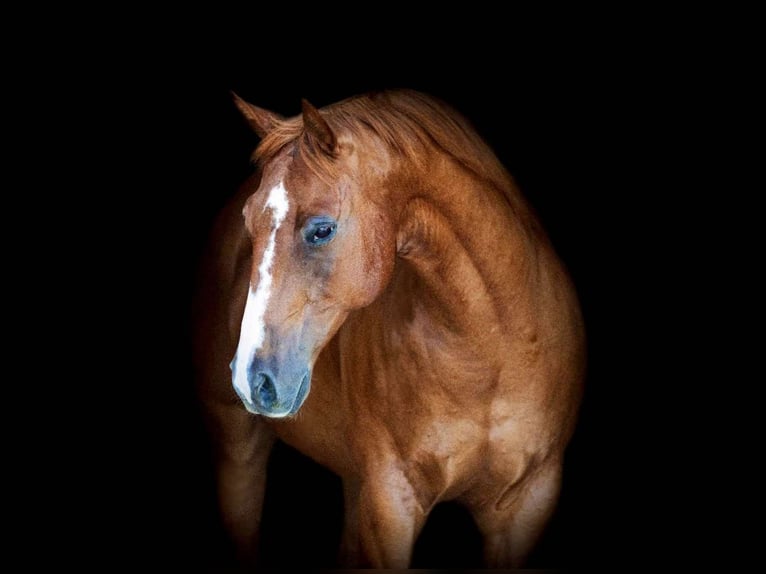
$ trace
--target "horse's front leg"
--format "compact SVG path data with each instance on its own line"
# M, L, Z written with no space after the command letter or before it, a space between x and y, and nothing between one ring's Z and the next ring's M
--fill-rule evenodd
M341 566L403 569L409 566L414 544L426 520L427 512L422 506L415 490L397 463L377 463L368 468L359 481L344 480L345 522L341 550Z
M268 459L275 440L275 434L259 417L249 413L238 403L234 405L216 405L208 409L208 418L215 441L216 469L216 479L220 512L224 527L235 544L238 560L244 564L254 564L256 559Z
M561 486L561 462L553 461L531 472L514 490L503 496L508 501L473 508L472 512L477 525L484 537L485 565L489 568L522 568L535 547L555 509Z

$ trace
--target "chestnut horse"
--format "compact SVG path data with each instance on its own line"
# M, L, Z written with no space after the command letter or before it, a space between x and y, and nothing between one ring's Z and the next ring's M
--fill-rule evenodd
M343 482L344 524L340 555L341 566L407 568L417 538L432 508L441 501L455 500L469 510L482 536L487 567L522 566L553 512L561 488L563 455L577 420L585 369L584 326L574 286L534 213L497 157L462 116L437 99L408 89L358 95L319 110L304 100L301 114L288 119L234 97L236 105L261 139L253 157L257 168L217 218L202 269L196 320L195 355L199 391L216 448L218 492L223 522L244 559L256 553L269 453L278 438L338 475Z

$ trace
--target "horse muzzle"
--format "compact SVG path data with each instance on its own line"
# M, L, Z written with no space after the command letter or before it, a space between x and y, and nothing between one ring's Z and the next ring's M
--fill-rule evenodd
M282 365L280 369L271 361L254 358L248 363L246 371L246 384L237 381L236 358L231 363L234 388L247 410L252 413L274 418L282 418L296 414L304 402L309 392L311 379L311 372L309 368L295 364Z

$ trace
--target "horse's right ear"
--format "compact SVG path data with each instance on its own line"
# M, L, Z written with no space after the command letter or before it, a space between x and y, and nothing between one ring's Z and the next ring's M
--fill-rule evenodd
M261 138L265 137L274 128L277 123L283 119L280 115L253 105L245 101L232 91L231 95L235 104L255 133Z

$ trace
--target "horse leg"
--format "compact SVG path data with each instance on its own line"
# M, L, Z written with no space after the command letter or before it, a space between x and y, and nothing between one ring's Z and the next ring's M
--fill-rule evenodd
M260 418L247 412L240 404L214 407L210 412L211 429L215 439L216 473L219 507L224 527L234 542L238 560L243 563L253 564L256 557L268 459L275 440L273 432Z
M357 482L344 480L345 519L341 547L341 567L364 567L398 569L408 568L414 544L425 522L427 514L419 503L414 490L404 473L394 467L390 467L382 473L378 470Z
M339 553L338 556L338 564L341 566L355 566L360 563L359 530L359 506L360 486L358 481L344 478L343 483L344 515L343 528Z
M484 556L487 568L518 568L523 566L528 556L534 548L554 510L560 493L561 477L561 464L548 464L534 471L516 487L517 491L504 493L499 500L480 509L472 509L475 521L484 538Z

